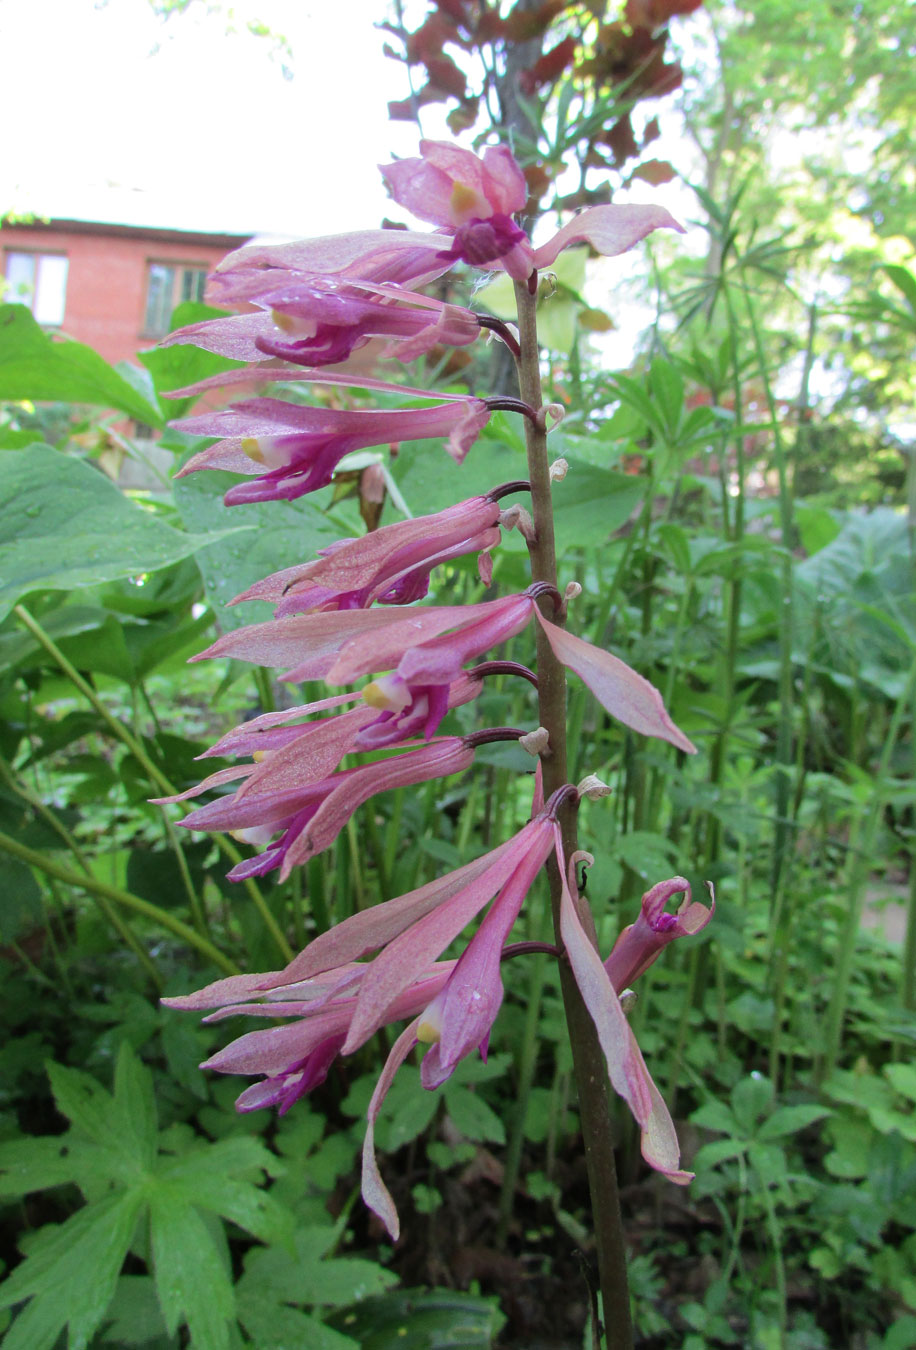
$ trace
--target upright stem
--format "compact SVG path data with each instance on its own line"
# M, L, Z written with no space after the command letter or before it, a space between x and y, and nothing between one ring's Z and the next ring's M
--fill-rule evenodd
M607 1345L610 1350L629 1350L633 1343L624 1242L612 1138L607 1070L594 1025L565 958L559 964L563 998L572 1049L586 1165L590 1190ZM565 672L553 653L543 631L538 624L537 639L539 721L549 734L549 751L543 758L545 798L567 781L566 702ZM546 434L538 424L525 420L525 429L535 538L529 545L532 579L557 587L556 555ZM520 340L519 378L521 398L537 410L543 407L536 322L536 300L524 282L515 284ZM548 865L554 926L558 946L562 949L559 915L562 878L553 858ZM575 814L570 805L559 812L564 849L568 858L577 847ZM587 931L595 931L590 912L582 915ZM552 618L548 596L537 600Z

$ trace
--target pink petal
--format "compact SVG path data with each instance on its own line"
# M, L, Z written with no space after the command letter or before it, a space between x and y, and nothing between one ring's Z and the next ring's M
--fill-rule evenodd
M412 926L392 942L375 958L361 986L346 1045L347 1054L355 1049L385 1022L388 1009L403 989L436 959L489 900L518 873L527 891L550 850L553 826L549 820L539 819L528 823L512 840L510 848L501 853L488 870Z
M564 249L578 243L587 242L601 254L608 256L616 256L628 250L650 233L659 228L669 228L684 233L683 229L664 208L653 205L624 204L596 206L584 210L557 232L549 242L534 251L534 266L539 269L549 267Z
M677 1184L686 1184L694 1175L679 1169L679 1147L670 1115L651 1078L613 986L597 952L586 935L566 883L565 869L562 865L563 885L561 900L561 935L578 987L595 1026L614 1089L627 1103L641 1129L641 1149L646 1162Z
M511 840L496 849L444 876L401 896L366 909L349 917L316 938L290 964L283 973L284 979L299 980L356 960L370 952L385 946L419 919L450 899L465 887L472 884L497 863L500 857L511 848Z
M661 738L689 753L695 753L696 749L687 737L674 724L667 712L660 694L650 683L619 659L546 620L536 606L535 613L558 660L579 676L605 709L620 722L641 734Z
M401 1034L392 1048L372 1096L368 1110L368 1123L363 1147L361 1192L365 1203L381 1220L394 1241L398 1240L400 1229L396 1207L379 1173L374 1144L374 1126L380 1110L398 1069L405 1061L417 1042L417 1022L413 1021Z

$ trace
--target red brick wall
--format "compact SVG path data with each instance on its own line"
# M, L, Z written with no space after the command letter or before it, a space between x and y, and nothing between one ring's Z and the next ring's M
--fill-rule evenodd
M158 231L52 222L48 225L4 225L0 230L0 272L5 271L4 262L6 251L66 254L69 262L63 332L92 347L109 362L136 361L136 352L154 345L156 337L143 335L149 262L176 263L209 269L228 252L246 241L242 237L194 235L171 231Z

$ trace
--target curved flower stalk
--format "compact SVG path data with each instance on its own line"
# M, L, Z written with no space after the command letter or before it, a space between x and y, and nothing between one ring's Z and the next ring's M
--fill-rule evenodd
M623 1097L641 1128L643 1155L650 1166L680 1184L692 1178L680 1169L675 1128L647 1069L620 1003L621 976L611 970L617 952L625 955L620 968L633 977L643 972L660 952L659 931L667 940L700 932L712 916L712 908L690 901L690 886L682 877L661 883L643 897L640 916L621 936L604 965L585 933L564 864L555 813L563 801L577 801L577 790L569 785L553 796L515 837L477 860L405 895L353 915L312 942L283 972L225 978L192 995L164 1000L169 1006L185 1010L218 1009L204 1020L215 1021L237 1014L298 1019L285 1025L247 1033L201 1065L224 1073L263 1074L266 1079L243 1092L236 1105L242 1111L277 1104L282 1111L323 1080L334 1057L355 1052L382 1026L413 1017L393 1047L372 1098L363 1157L363 1196L396 1239L400 1228L395 1207L379 1173L374 1150L374 1125L397 1069L416 1046L426 1044L420 1080L429 1091L443 1084L463 1057L478 1049L485 1056L489 1034L503 1000L501 964L509 934L530 888L547 858L555 851L563 877L563 937L572 968L598 1032L613 1087ZM486 905L488 913L457 962L437 959ZM665 914L666 899L683 890L687 897L677 916ZM377 951L371 963L360 959Z

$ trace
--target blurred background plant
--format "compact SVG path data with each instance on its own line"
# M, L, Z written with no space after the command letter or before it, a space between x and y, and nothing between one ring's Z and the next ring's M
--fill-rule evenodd
M651 678L700 754L691 759L623 733L574 692L570 707L573 772L597 771L616 791L599 846L583 805L583 839L598 855L587 886L601 929L611 929L609 898L630 906L662 874L715 881L720 907L703 940L643 977L635 1029L692 1152L697 1182L672 1196L647 1179L622 1114L618 1143L639 1345L905 1348L916 1342L916 868L916 606L916 423L911 366L916 335L909 68L916 41L916 12L901 0L873 8L762 0L748 13L720 0L486 4L481 0L377 7L397 70L391 116L481 139L504 136L525 166L535 212L672 191L693 228L686 247L661 240L612 292L606 265L568 254L542 307L545 379L568 413L551 446L571 464L556 505L565 574L581 583L580 630ZM391 1155L407 1235L394 1250L358 1206L356 1161L376 1055L344 1066L285 1118L233 1115L234 1086L196 1070L226 1034L159 1011L157 1000L238 968L268 969L334 921L466 861L522 823L526 807L508 746L481 750L487 773L451 789L389 794L361 809L332 851L285 884L223 880L241 846L176 831L177 811L147 801L197 781L194 757L234 722L302 696L237 663L185 664L216 632L263 616L257 606L223 607L251 582L374 520L430 512L521 474L522 439L507 415L496 414L461 469L419 445L354 458L332 487L276 511L225 512L218 473L122 491L118 456L143 456L124 419L152 427L178 467L195 447L164 424L184 408L162 396L218 369L218 359L186 346L146 354L128 371L44 333L21 306L0 309L0 602L0 850L4 851L0 1228L9 1276L10 1350L51 1350L67 1324L71 1345L301 1346L580 1345L590 1306L584 1177L556 977L541 957L514 963L488 1063L465 1062L440 1096L423 1092L410 1065L399 1076L378 1142ZM467 363L427 362L422 377L450 390L489 388L508 374L480 343ZM472 563L457 562L433 575L435 600L468 603L484 593ZM525 585L520 543L509 533L493 558L499 591ZM497 682L482 695L488 720L514 725L517 695ZM615 369L615 343L635 325L644 331L625 369ZM546 937L546 897L520 935ZM213 312L193 303L175 311L173 328ZM473 302L501 314L500 281Z

